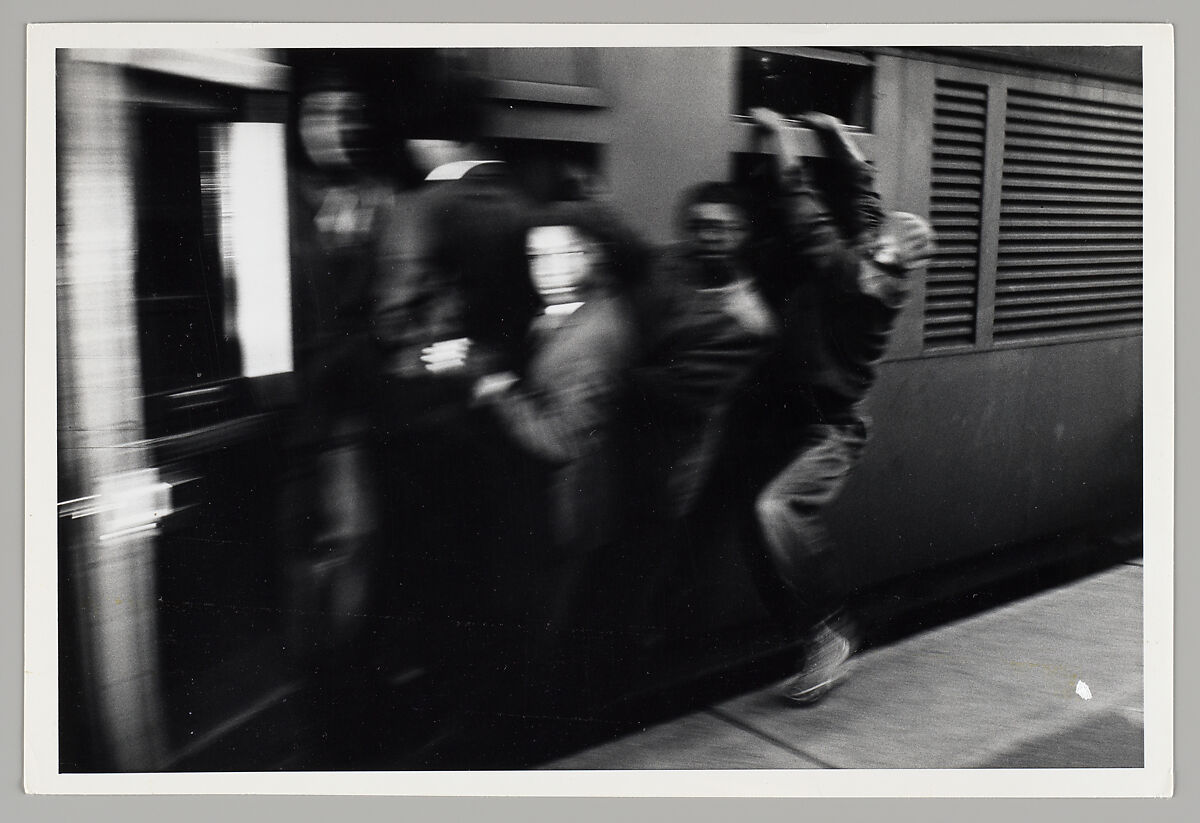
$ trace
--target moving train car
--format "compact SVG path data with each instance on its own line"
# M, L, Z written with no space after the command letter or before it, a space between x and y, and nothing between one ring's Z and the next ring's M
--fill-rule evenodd
M860 591L1081 530L1138 526L1141 511L1142 127L1140 50L1090 48L480 48L445 53L488 79L486 132L531 190L564 168L583 169L651 243L671 242L673 205L686 185L743 174L752 141L749 107L826 111L844 120L875 165L888 207L927 215L939 234L939 251L903 313L868 407L875 424L867 453L829 517ZM298 51L63 50L58 64L58 266L60 766L65 771L383 767L420 707L438 701L394 666L368 717L347 712L351 697L315 706L293 649L297 585L281 554L280 499L296 405L294 229L288 224L296 138L288 126ZM736 557L713 551L690 559L688 626L695 641L659 686L761 658L780 642L761 633L762 610ZM385 646L402 618L383 609L366 619ZM654 687L625 680L608 697ZM499 764L537 760L527 752Z

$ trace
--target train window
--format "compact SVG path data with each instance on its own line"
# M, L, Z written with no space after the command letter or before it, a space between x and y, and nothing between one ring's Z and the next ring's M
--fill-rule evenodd
M850 125L871 129L872 94L874 77L874 64L870 57L862 53L800 48L741 48L738 55L737 98L738 113L744 115L753 107L764 106L786 114L798 114L810 111L819 111L834 115Z
M489 50L487 57L487 72L497 78L550 83L562 85L589 85L591 80L583 49L573 48L499 48Z
M520 188L540 203L576 199L590 195L598 184L601 174L601 147L594 143L535 139L506 139L493 139L492 146L508 164Z
M491 92L496 98L538 104L596 107L605 105L603 95L596 87L597 65L595 48L498 48L486 50L480 69L492 79Z
M138 149L135 156L135 194L137 218L136 281L143 380L149 394L238 377L286 373L292 370L290 267L288 254L284 127L281 123L227 122L230 113L208 109L144 105L138 109Z
M136 276L138 327L144 386L151 393L224 378L232 355L219 323L222 308L217 246L206 214L209 205L202 181L205 160L204 137L211 114L188 110L146 105L137 110L134 188L137 227Z
M237 337L241 355L241 373L248 378L292 371L292 330L284 125L276 123L239 122L216 125L214 135L219 160L216 177L219 206L220 244L226 282L226 334Z

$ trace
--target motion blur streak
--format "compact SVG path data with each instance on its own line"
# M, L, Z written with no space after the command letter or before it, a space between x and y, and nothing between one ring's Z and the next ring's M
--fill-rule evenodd
M94 690L92 726L110 753L113 769L133 771L155 769L165 756L158 678L154 569L154 528L136 528L154 522L157 479L143 447L129 446L143 439L141 385L134 311L134 238L131 160L135 147L121 103L126 93L119 67L87 65L69 58L60 63L59 135L60 187L58 299L59 327L72 333L59 336L60 466L76 478L99 478L99 488L78 490L84 495L99 494L100 502L92 516L78 519L78 538L62 556L75 580L84 669Z

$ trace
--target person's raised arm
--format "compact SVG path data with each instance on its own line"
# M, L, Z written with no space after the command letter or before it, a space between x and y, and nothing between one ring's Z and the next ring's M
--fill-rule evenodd
M557 373L552 383L531 389L514 374L504 372L487 375L476 381L473 393L476 404L491 408L510 437L526 451L548 462L562 464L572 461L587 451L597 433L607 428L613 417L625 387L626 372L633 356L633 341L628 329L613 325L606 336L591 335L581 341L574 367Z
M749 113L772 142L779 161L780 184L785 232L799 271L827 279L844 292L859 293L860 269L865 254L883 218L871 168L834 118L818 114L806 115L802 122L817 133L836 170L834 181L843 191L821 191L816 188L805 168L799 134L780 114L769 109L755 108ZM846 204L842 209L833 208L833 202Z
M552 392L532 394L514 374L503 373L486 376L475 384L475 403L492 408L508 434L522 449L549 463L564 464L578 458L586 449L590 438L608 422L615 395L614 377L602 372L579 372L573 375L568 385L557 386Z
M902 284L908 272L925 266L934 253L936 245L933 229L924 218L905 212L884 213L880 197L875 186L874 171L837 118L822 113L809 113L800 120L818 135L826 157L834 164L838 186L843 186L840 223L847 229L856 250L863 258L857 291L866 294L894 307L902 301L908 286Z

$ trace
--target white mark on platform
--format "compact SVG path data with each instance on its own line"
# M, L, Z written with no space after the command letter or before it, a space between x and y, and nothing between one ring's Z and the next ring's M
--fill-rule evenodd
M1076 693L1085 700L1089 700L1092 699L1092 694L1090 689L1086 683L1079 679L1076 686Z

